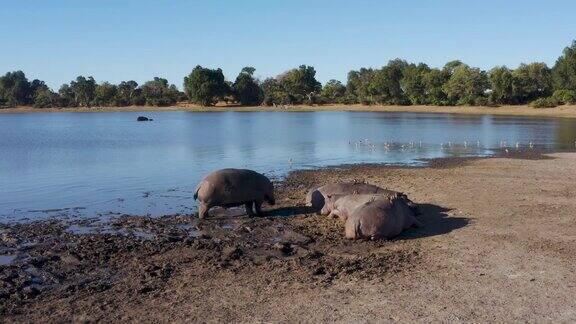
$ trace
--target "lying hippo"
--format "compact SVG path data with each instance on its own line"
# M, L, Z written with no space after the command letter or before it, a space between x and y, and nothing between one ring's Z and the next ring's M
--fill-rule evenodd
M333 195L337 194L341 195L356 194L374 194L382 192L390 192L387 190L371 184L356 182L346 182L342 183L333 183L322 186L312 190L307 195L306 200L306 204L319 211L324 207L327 195Z
M392 238L400 234L405 230L413 226L418 227L423 225L416 219L412 210L406 203L402 197L396 196L391 197L381 197L360 206L351 213L347 219L345 225L345 237L351 239L387 239Z
M331 195L327 195L324 206L321 211L321 215L328 215L333 218L337 217L344 221L351 215L354 210L363 205L381 198L386 198L397 197L403 200L411 207L415 205L409 200L405 194L390 190L386 190L376 194L359 194L341 195L337 194Z
M244 205L248 216L254 216L254 210L257 215L261 215L261 205L265 201L271 205L275 204L273 183L265 176L252 170L240 169L233 169L229 168L215 171L210 174L200 182L194 195L194 199L199 199L199 218L206 218L209 209L215 206L226 207L224 208Z

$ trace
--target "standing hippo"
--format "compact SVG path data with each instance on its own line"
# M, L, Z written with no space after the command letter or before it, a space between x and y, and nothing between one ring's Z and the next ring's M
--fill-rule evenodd
M388 239L397 236L410 227L419 227L423 225L416 219L412 210L401 197L395 196L393 197L382 197L366 203L360 206L351 213L347 219L345 225L345 236L349 239Z
M356 182L344 182L342 183L333 183L322 186L312 190L307 195L306 200L306 204L319 211L324 207L327 195L333 195L337 194L341 195L358 194L367 194L386 193L390 191L371 184Z
M402 200L416 213L417 211L417 207L404 193L383 189L384 190L376 194L361 194L341 195L337 194L331 195L327 195L324 206L320 213L334 218L338 217L345 222L348 217L355 209L364 204L383 197L396 197Z
M264 200L271 205L275 204L273 183L265 176L252 170L227 168L215 171L210 174L201 181L198 186L194 195L194 199L198 199L199 203L199 217L204 218L207 216L209 209L215 206L226 207L224 208L244 205L248 216L262 215L261 206Z

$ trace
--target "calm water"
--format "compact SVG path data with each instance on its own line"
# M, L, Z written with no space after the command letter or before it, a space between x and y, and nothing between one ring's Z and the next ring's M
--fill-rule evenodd
M94 217L111 213L146 214L154 215L195 212L195 203L191 198L197 182L211 170L224 167L251 168L278 178L291 169L308 168L362 162L406 164L422 163L417 159L459 155L486 155L503 145L515 150L517 141L520 148L528 149L531 141L533 146L563 149L573 148L576 137L576 120L509 117L398 113L337 112L296 113L282 112L236 112L212 113L168 112L146 113L119 112L115 113L51 113L0 115L0 222L51 217ZM155 118L153 122L136 123L136 117L141 114Z

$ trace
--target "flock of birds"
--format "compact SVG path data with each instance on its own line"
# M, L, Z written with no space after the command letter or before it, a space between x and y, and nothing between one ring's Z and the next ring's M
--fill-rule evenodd
M386 142L382 143L385 150L396 149L402 150L406 149L423 148L423 142L421 141L411 141L407 143ZM455 142L449 141L440 143L440 149L459 148L483 148L479 139L478 141L472 142L466 140L462 142ZM348 144L352 145L356 148L366 148L376 150L380 146L368 139L362 139L355 141L349 141ZM531 149L536 145L531 141L527 144L523 144L517 141L514 146L509 146L508 142L502 139L499 146L502 149L506 149L510 147L520 148L527 147ZM576 140L575 142L575 148L576 146Z
M348 145L352 145L357 149L367 149L371 151L375 151L381 146L385 151L389 151L395 149L402 151L407 150L423 148L423 143L421 140L417 141L411 141L407 143L388 142L387 141L382 144L379 144L368 139L362 139L354 141L348 141ZM455 142L449 141L440 143L440 150L448 150L453 148L462 149L477 149L486 148L481 145L480 139L474 142L470 142L466 140L462 142ZM519 150L524 148L533 149L537 145L531 141L527 143L522 143L517 141L514 145L509 145L508 141L502 139L499 143L499 148L506 153L510 153L509 148ZM291 169L294 162L291 157L288 162ZM576 140L574 140L574 148L576 148Z

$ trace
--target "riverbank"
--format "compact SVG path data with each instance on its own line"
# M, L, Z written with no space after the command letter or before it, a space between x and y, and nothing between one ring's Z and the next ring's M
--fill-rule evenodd
M220 112L231 111L248 112L257 111L278 111L301 112L324 111L358 111L381 112L403 112L426 113L443 113L460 114L483 115L499 115L520 116L576 118L576 105L566 105L553 108L535 108L525 105L492 107L470 106L385 106L375 105L371 106L361 105L333 105L311 106L304 105L290 106L267 107L259 106L250 107L228 106L203 107L183 103L176 106L166 107L133 106L125 107L94 107L88 108L84 107L68 108L47 108L41 109L28 107L24 107L0 109L0 114L5 113L25 113L48 112L146 112L169 111L211 112L216 111Z
M364 165L295 172L277 187L277 204L264 218L247 218L238 210L215 214L204 222L185 215L153 219L146 217L123 217L105 225L95 220L72 220L73 227L56 220L0 227L1 260L9 265L0 266L0 313L5 322L38 321L130 321L268 321L346 321L427 321L568 322L576 320L576 301L572 298L576 283L573 273L576 266L576 185L572 179L576 163L576 153L558 153L543 159L494 158L490 159L436 160L429 168L406 168ZM390 242L352 242L343 238L342 227L337 221L313 214L303 204L306 190L322 183L354 179L363 180L385 187L402 191L419 204L419 219L426 225Z

